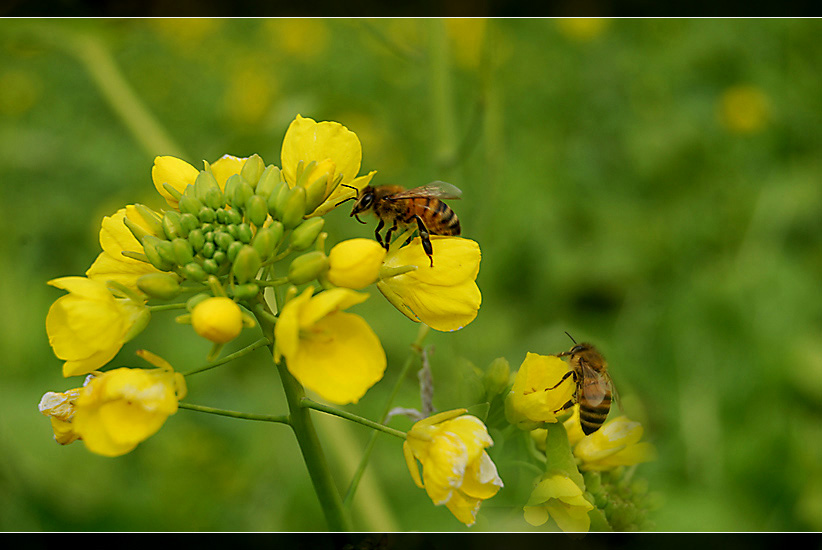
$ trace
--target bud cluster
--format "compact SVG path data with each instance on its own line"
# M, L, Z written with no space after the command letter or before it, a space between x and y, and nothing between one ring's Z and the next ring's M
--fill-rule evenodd
M631 480L632 476L626 474L626 467L621 467L605 472L585 472L584 476L586 488L594 499L594 503L604 514L611 528L615 531L646 531L653 530L653 524L647 517L648 513L654 509L654 495L648 493L648 485L645 479L637 479Z
M153 274L138 281L139 288L151 296L168 300L180 293L179 280L205 283L212 275L222 280L227 276L233 276L227 292L235 299L248 299L258 295L259 287L254 282L261 268L274 262L283 243L287 241L287 253L305 251L317 242L324 225L322 217L307 217L326 199L341 177L328 184L328 171L313 177L315 162L299 166L296 186L289 186L278 167L271 165L266 166L257 154L247 159L239 173L231 175L221 187L208 164L182 192L167 184L165 188L178 203L178 210L168 210L159 214L142 205L136 205L149 230L126 220L126 224L143 246L145 259L164 274ZM304 283L320 276L328 269L328 260L322 251L304 253L293 260L288 272L288 280L294 284Z

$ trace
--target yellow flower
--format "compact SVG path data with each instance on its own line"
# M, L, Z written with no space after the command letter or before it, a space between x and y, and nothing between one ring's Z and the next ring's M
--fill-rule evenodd
M386 252L384 247L372 239L357 238L347 240L339 243L332 248L328 256L329 268L327 275L328 280L336 286L358 290L364 288L377 280Z
M768 98L764 92L755 86L747 85L739 85L728 88L724 91L719 101L718 110L718 116L722 125L732 133L745 134L755 133L763 129L767 123L770 115L770 108Z
M525 430L537 429L541 423L547 422L551 423L556 422L558 410L571 399L575 389L573 379L570 375L562 384L557 385L569 369L568 364L558 357L551 355L545 356L529 352L516 374L512 388L505 402L505 414L509 422Z
M600 18L563 18L555 20L560 33L572 40L580 42L588 42L603 34L609 24L609 20Z
M291 188L298 184L297 170L301 161L306 168L312 161L318 163L312 173L302 178L309 184L323 174L327 175L326 186L321 194L324 199L320 205L312 212L310 216L321 216L334 208L341 200L355 196L355 191L338 183L361 189L368 184L376 172L373 171L364 176L357 177L361 165L362 149L356 134L337 122L318 122L298 115L290 125L283 140L281 153L282 175Z
M81 277L64 277L48 281L49 285L66 290L70 293L59 298L51 305L46 320L46 326L49 342L58 358L64 360L63 375L67 377L89 373L106 364L118 353L122 345L142 330L150 318L149 310L144 304L128 299L115 298L103 282Z
M386 367L386 357L378 338L364 319L357 315L341 311L365 300L369 295L342 288L330 289L312 297L313 288L308 288L300 295L287 302L281 311L274 330L276 344L275 360L285 357L288 370L304 387L314 391L328 401L338 404L356 403L368 389L382 378Z
M156 189L166 200L170 206L176 209L179 202L165 189L164 184L168 184L180 193L183 193L188 185L193 185L200 171L184 160L169 156L157 156L154 161L152 169L152 178ZM226 181L231 175L239 174L247 159L229 155L225 155L210 165L211 171L221 189L224 189Z
M135 206L131 205L119 210L111 216L107 216L103 218L99 239L103 251L86 272L86 276L90 279L98 280L104 283L108 281L115 281L132 290L137 290L136 280L143 275L161 272L149 263L124 256L121 252L126 251L142 253L144 249L142 245L124 223L125 218L151 234L149 227Z
M403 445L403 450L408 467L415 484L420 488L424 488L435 505L445 505L459 521L470 527L475 521L481 502L494 496L503 485L495 465L484 449L494 444L483 422L474 416L464 415L466 408L436 414L413 425ZM421 477L416 460L423 466Z
M544 524L550 517L554 520L560 529L566 532L587 532L590 527L590 519L587 513L595 507L584 498L582 489L564 473L550 472L540 477L537 484L524 508L524 518L530 524L536 526Z
M625 416L620 416L604 424L599 430L579 440L574 448L574 455L581 461L580 470L600 471L609 470L619 466L626 466L654 460L657 455L654 446L647 442L639 442L644 432L640 422L631 421Z
M391 247L384 261L377 287L391 304L413 321L422 322L436 330L443 331L454 331L464 327L475 319L481 303L481 293L475 281L478 274L481 255L479 246L475 241L457 237L431 236L435 262L432 268L418 237L406 246L398 248Z
M191 322L194 329L199 335L215 343L227 343L239 335L243 327L243 316L240 307L232 300L226 297L212 297L199 302L191 312Z
M79 434L75 432L72 422L75 410L75 402L82 388L75 388L62 393L52 392L48 392L44 394L39 404L39 411L50 418L54 434L54 439L63 446L69 444L80 438Z
M168 417L177 411L178 401L186 395L186 385L182 375L173 371L170 365L157 356L141 350L140 355L159 367L155 369L120 368L96 374L81 390L76 400L72 426L90 451L105 456L118 456L131 451L140 443L158 431Z

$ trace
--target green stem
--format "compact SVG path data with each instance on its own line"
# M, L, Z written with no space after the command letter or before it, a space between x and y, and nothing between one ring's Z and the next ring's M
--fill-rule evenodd
M355 422L379 431L404 439L406 438L406 433L348 412L331 407L314 401L304 397L301 401L301 406L319 411Z
M289 420L302 454L318 500L327 522L330 531L351 531L350 521L332 477L321 446L308 408L301 406L302 401L305 397L304 389L288 370L283 359L276 363L280 376L289 410ZM264 334L273 334L274 324L265 316L257 316L257 320ZM273 355L274 347L273 342L268 345Z
M186 303L174 303L176 304L171 304L153 305L147 306L151 312L166 311L173 310L186 309Z
M264 337L244 348L226 356L219 360L201 367L196 368L186 372L182 373L185 376L200 373L222 365L241 357L256 350L257 349L270 344L270 341Z
M422 349L423 342L425 338L430 331L430 327L424 324L421 324L417 337L411 346L413 351L407 358L404 364L381 416L379 421L384 422L387 416L407 374L414 362L415 358ZM349 507L352 501L368 463L372 451L376 441L377 432L374 432L366 446L363 456L346 492L343 502L344 506Z
M235 418L250 420L289 424L289 420L288 416L282 415L268 415L240 412L180 402L178 405L180 408Z

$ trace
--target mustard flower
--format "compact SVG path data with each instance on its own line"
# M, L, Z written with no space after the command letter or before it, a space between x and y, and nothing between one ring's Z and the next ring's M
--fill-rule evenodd
M275 360L285 357L288 370L303 386L315 392L328 401L337 404L356 403L370 387L382 379L386 366L386 356L378 338L364 319L357 315L341 311L366 299L369 295L342 288L329 289L313 297L313 288L307 288L302 294L287 302L280 313L274 331L276 344Z
M54 434L54 438L59 444L64 445L70 444L81 437L74 429L72 422L75 410L75 403L79 395L82 388L74 388L62 393L54 392L48 392L43 395L39 404L39 409L41 413L49 417L51 421Z
M770 106L768 96L759 88L749 85L737 85L726 89L720 97L717 108L717 114L721 123L728 131L738 134L753 134L764 129L770 118Z
M527 503L524 507L524 518L530 524L536 526L544 525L551 517L560 529L566 532L587 532L590 527L590 519L587 513L594 508L593 504L584 498L583 491L567 474L560 472L549 472L540 477Z
M571 375L562 383L557 385L570 368L568 364L558 357L551 355L545 356L529 352L516 374L512 388L505 401L505 414L509 422L525 430L531 430L546 422L551 423L556 422L559 411L572 397L576 386Z
M150 317L150 313L144 302L115 297L103 282L82 277L64 277L49 281L48 284L70 292L54 301L46 317L46 326L49 342L56 356L65 361L62 374L66 377L90 373L109 362L116 355L123 345L145 327Z
M431 241L433 246L435 261L432 268L418 237L406 246L391 247L383 263L377 287L390 303L411 320L424 323L434 329L441 331L452 331L462 329L476 318L481 302L481 294L476 282L481 256L479 245L474 241L458 237L432 236Z
M157 156L154 161L152 169L152 179L156 189L166 200L172 208L178 209L178 201L166 189L164 184L168 184L180 193L183 193L188 185L193 185L200 171L184 160L169 156ZM246 158L240 158L230 155L225 155L208 166L221 189L224 189L226 181L231 175L239 174L245 164Z
M356 290L364 288L377 280L386 252L384 247L372 239L357 238L343 241L334 246L328 255L329 269L326 275L329 281L336 286L348 288Z
M162 359L141 349L140 356L159 367L154 369L120 368L95 374L81 390L75 402L75 409L72 421L73 428L90 451L105 456L117 456L130 452L140 443L158 431L168 417L177 411L179 400L186 395L185 378Z
M191 313L191 323L197 334L215 343L226 343L236 338L243 329L243 317L241 308L232 300L226 297L212 297L199 302L193 309Z
M651 443L639 441L643 434L643 428L639 422L631 421L625 416L620 416L606 423L597 431L579 440L576 444L573 451L575 456L581 461L580 470L599 471L609 470L620 466L626 466L654 460L656 456L655 448Z
M308 185L325 177L325 186L319 194L321 202L309 216L320 216L335 208L340 201L355 196L356 192L351 187L359 190L368 185L376 171L357 177L361 165L362 151L360 142L356 134L337 122L326 121L318 122L298 115L289 126L283 141L281 153L282 175L289 186L293 188L301 181ZM305 174L297 173L309 166L313 161L315 165L311 172Z
M445 505L459 521L470 527L474 523L482 501L493 497L503 485L494 463L484 449L494 445L486 427L480 419L470 415L465 415L466 409L458 409L433 415L414 424L407 434L407 438L402 447L408 467L415 484L420 488L424 488L435 505ZM422 466L422 477L419 471L418 461Z
M104 283L108 281L115 281L132 290L137 290L136 280L143 275L157 273L161 273L152 264L122 255L123 251L142 253L144 249L142 245L124 223L126 219L151 234L150 228L137 208L133 204L119 210L111 216L105 216L102 222L99 239L103 251L98 256L86 273L87 278L98 280Z

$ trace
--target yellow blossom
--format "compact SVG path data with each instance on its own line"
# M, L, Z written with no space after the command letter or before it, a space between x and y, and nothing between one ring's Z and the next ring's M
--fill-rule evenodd
M166 200L170 206L176 209L179 202L165 189L164 184L168 184L180 193L183 193L188 185L193 185L200 171L187 162L172 156L157 156L154 161L152 169L152 178L156 189ZM231 175L239 174L247 159L229 155L225 155L210 165L210 169L220 188L224 189L226 181Z
M527 503L524 507L524 518L530 524L536 526L543 525L551 517L560 529L566 532L587 532L590 527L590 519L587 513L595 507L584 498L582 489L566 474L561 472L549 472L540 477Z
M626 466L654 460L657 455L654 446L647 442L639 442L644 432L640 422L631 421L625 416L620 416L606 423L597 431L579 440L574 447L574 455L581 461L580 470L600 471L609 470L619 466Z
M718 106L718 116L722 125L732 133L747 134L755 133L763 129L767 123L770 115L770 108L767 95L759 88L749 85L738 85L726 89L721 95Z
M52 392L48 392L42 396L39 406L40 412L50 418L54 434L54 440L63 445L67 445L77 440L80 436L75 431L72 422L75 410L75 402L82 388L74 388L62 393Z
M481 419L465 414L466 408L437 414L413 424L402 447L410 473L416 485L425 490L435 505L445 505L459 521L469 526L475 522L481 502L494 496L503 485L495 465L484 449L494 444ZM418 461L422 466L422 477L419 471Z
M162 359L147 352L141 352L142 356L151 362L162 366L155 369L120 368L95 374L81 390L76 400L72 426L90 451L105 456L118 456L131 451L140 443L158 431L168 417L177 411L179 399L185 397L186 387L183 376L175 371Z
M121 252L128 251L142 253L144 249L142 245L124 223L125 218L150 234L150 228L134 204L118 210L113 216L105 216L102 222L99 239L103 251L98 256L94 262L86 272L86 276L90 279L98 280L104 283L108 281L115 281L130 289L137 290L136 280L144 274L161 273L152 264L125 256Z
M382 378L386 367L386 357L378 338L364 319L357 315L341 311L365 300L369 295L342 288L329 289L313 297L313 288L308 288L300 295L287 302L280 313L274 331L276 344L275 360L285 357L288 370L304 387L314 391L328 401L338 404L356 403L368 389Z
M364 176L357 177L361 165L362 149L356 134L337 122L318 122L298 115L290 125L283 140L281 153L282 175L290 187L296 186L298 179L297 172L301 162L303 167L307 167L312 161L316 163L315 170L304 178L309 182L324 174L327 178L326 187L322 194L324 199L310 215L315 216L323 215L334 208L342 200L356 195L354 189L340 185L345 184L360 190L368 184L376 172L373 171Z
M240 307L232 300L226 297L212 297L199 302L193 309L191 313L191 322L194 329L199 335L215 343L226 343L236 338L243 329L243 316Z
M591 41L601 35L607 28L609 24L609 20L600 18L559 18L556 22L559 32L566 37L574 41L583 42Z
M66 377L90 373L109 362L118 352L124 343L141 331L148 322L150 315L145 303L115 297L102 282L82 277L62 277L47 283L70 293L55 300L50 308L46 320L46 326L49 342L58 358L64 360L63 373Z
M505 414L509 422L525 430L537 429L542 422L556 422L558 412L572 397L575 387L571 375L562 383L557 385L569 369L568 364L558 357L551 355L545 356L529 352L516 374L512 388L505 401Z
M328 256L329 268L327 275L328 280L336 286L358 290L364 288L377 280L386 252L384 247L372 239L357 238L347 240L339 243L332 248Z
M475 319L481 303L481 294L476 282L481 256L479 245L475 241L457 237L430 236L434 252L434 266L430 267L430 261L423 248L419 236L407 245L397 248L392 246L383 263L377 288L398 310L415 322L422 322L436 330L443 331L453 331L463 328Z

